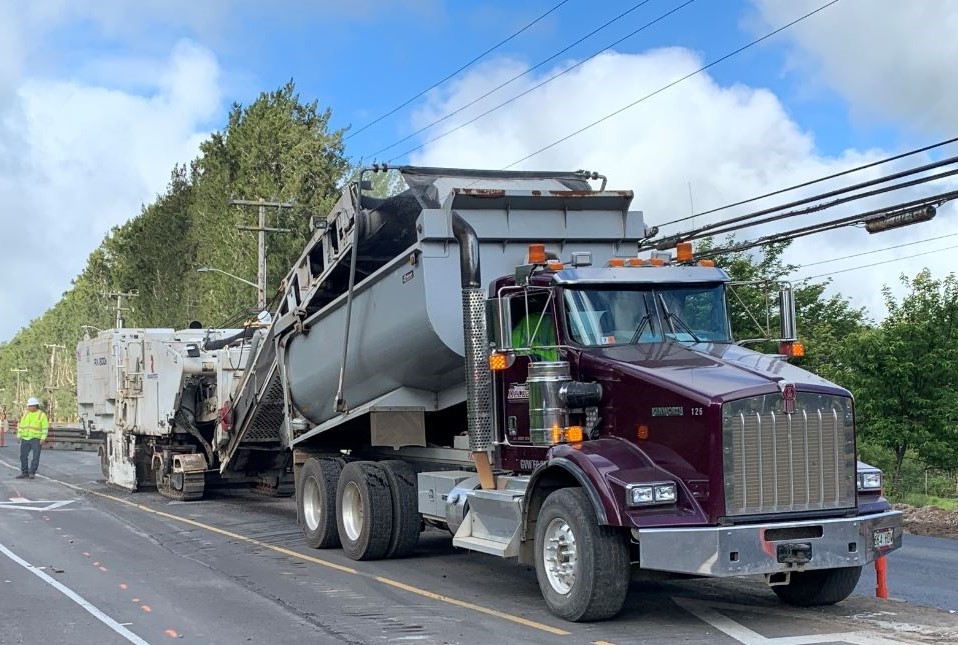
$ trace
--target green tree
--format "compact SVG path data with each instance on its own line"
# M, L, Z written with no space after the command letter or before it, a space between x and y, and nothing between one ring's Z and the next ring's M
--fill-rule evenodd
M887 287L883 290L888 316L876 327L851 335L845 342L844 358L848 380L858 395L856 415L863 437L894 452L893 487L900 481L905 457L912 451L929 466L954 470L958 464L958 282L953 274L936 281L926 269L910 280L904 276L900 278L908 291L899 303Z
M113 326L115 301L105 295L114 291L137 291L139 295L128 302L133 310L125 313L125 324L132 327L181 327L194 318L215 326L237 313L247 316L256 299L255 289L217 273L197 274L197 267L209 266L255 280L257 263L257 237L237 230L237 224L254 225L256 215L229 204L231 198L262 198L294 202L296 209L270 213L269 226L292 229L291 234L269 236L267 286L274 294L311 234L308 224L310 215L325 216L337 196L338 184L349 168L343 154L342 131L329 132L330 111L319 109L317 102L302 103L292 81L272 92L264 92L248 106L233 105L225 127L200 144L201 155L189 163L175 166L165 192L125 223L114 228L88 258L87 265L58 303L0 347L0 404L11 414L19 414L23 397L34 395L51 400L59 416L70 417L76 409L73 389L43 390L49 383L49 344L65 345L62 355L74 371L73 351L88 325L102 330ZM10 368L22 369L20 401L16 401L16 374Z

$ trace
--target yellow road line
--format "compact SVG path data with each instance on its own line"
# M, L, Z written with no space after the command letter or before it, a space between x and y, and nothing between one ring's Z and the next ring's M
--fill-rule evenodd
M308 555L286 548L266 543L247 536L162 511L105 493L89 489L48 477L43 477L48 480L78 491L91 494L123 504L154 515L193 526L233 539L247 543L301 560L343 572L373 579L386 585L441 602L499 618L558 636L570 636L571 632L563 629L465 601L446 596L387 578L366 573L353 568ZM12 468L10 464L0 458L0 463Z
M557 635L567 636L571 633L560 628L553 627L500 611L452 598L379 576L374 576L376 580L388 585L438 601L490 615Z

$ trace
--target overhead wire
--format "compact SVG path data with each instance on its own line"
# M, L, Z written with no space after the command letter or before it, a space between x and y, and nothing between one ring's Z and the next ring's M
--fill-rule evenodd
M760 219L754 217L781 210L778 207L700 227L692 231L673 235L657 241L651 241L640 246L639 250L672 248L678 241L688 241L708 236L722 235L739 230L824 210L855 201L953 176L958 174L958 168L947 171L841 198L795 210L783 212ZM795 202L800 204L818 200L838 194L843 194L867 185L874 185L878 180L871 181ZM923 170L919 168L892 175L887 178L880 178L881 182L914 174ZM958 162L958 157L947 160L948 165ZM943 162L936 162L936 166Z
M829 175L770 192L743 200L714 208L660 224L659 227L667 226L742 205L750 203L833 179L895 161L953 143L958 142L958 136L943 141L905 152Z
M925 239L894 245L853 254L845 255L825 260L821 260L802 264L801 269L805 269L809 267L864 256L916 245L953 237L958 236L958 233L952 233Z
M695 255L696 258L706 258L779 242L788 241L816 233L853 225L862 224L873 218L895 214L918 208L935 204L939 205L945 202L958 199L958 190L955 190L896 204L849 216L842 217L797 228L772 234L751 240L722 247L711 248Z
M837 3L840 0L832 0L815 9L720 57L632 102L573 132L560 138L545 146L521 158L502 168L504 170L511 168L540 154L584 132L670 88L762 42Z
M879 262L847 268L811 276L807 276L795 279L795 282L806 281L853 271L907 260L944 251L958 248L958 244L933 250L913 254L907 257L899 258L895 258Z
M509 36L472 59L451 73L424 90L383 114L364 126L344 137L344 141L348 140L394 114L414 101L457 75L484 57L529 29L568 2L570 0L561 0L561 1Z
M460 106L453 111L439 118L385 147L368 156L373 158L382 153L451 118L517 80L548 63L646 4L652 0L642 0L557 52L501 83L494 88ZM645 25L570 67L483 113L473 119L435 137L410 150L388 160L388 164L436 140L440 139L476 121L576 68L643 30L665 17L663 16ZM681 6L689 5L696 0L689 0ZM679 7L669 12L666 16L678 10Z

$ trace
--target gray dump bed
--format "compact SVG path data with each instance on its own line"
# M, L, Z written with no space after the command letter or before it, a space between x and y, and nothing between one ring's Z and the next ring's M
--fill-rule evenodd
M456 213L471 226L477 236L481 287L487 287L495 278L513 273L525 260L530 242L544 243L563 260L576 251L590 251L598 263L612 256L635 255L635 242L646 234L641 212L630 211L631 191L594 191L583 174L469 171L423 168L401 168L406 190L383 200L361 195L355 185L345 192L288 277L285 296L271 331L276 349L272 363L279 369L258 368L257 382L246 386L261 393L258 399L249 395L249 408L238 410L237 420L256 427L257 410L271 397L288 409L281 432L288 445L322 432L376 406L406 406L434 412L465 400L463 320L460 248L452 227ZM336 408L344 350L351 251L354 242L359 245L342 391L346 412Z

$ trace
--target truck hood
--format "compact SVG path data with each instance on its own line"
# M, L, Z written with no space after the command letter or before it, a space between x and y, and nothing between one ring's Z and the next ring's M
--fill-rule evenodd
M603 373L617 372L624 376L633 376L694 398L720 402L777 391L786 383L791 383L799 390L850 396L848 391L812 373L791 364L779 357L756 352L737 345L702 343L687 345L676 342L624 345L590 350L583 354L583 367L600 378Z

